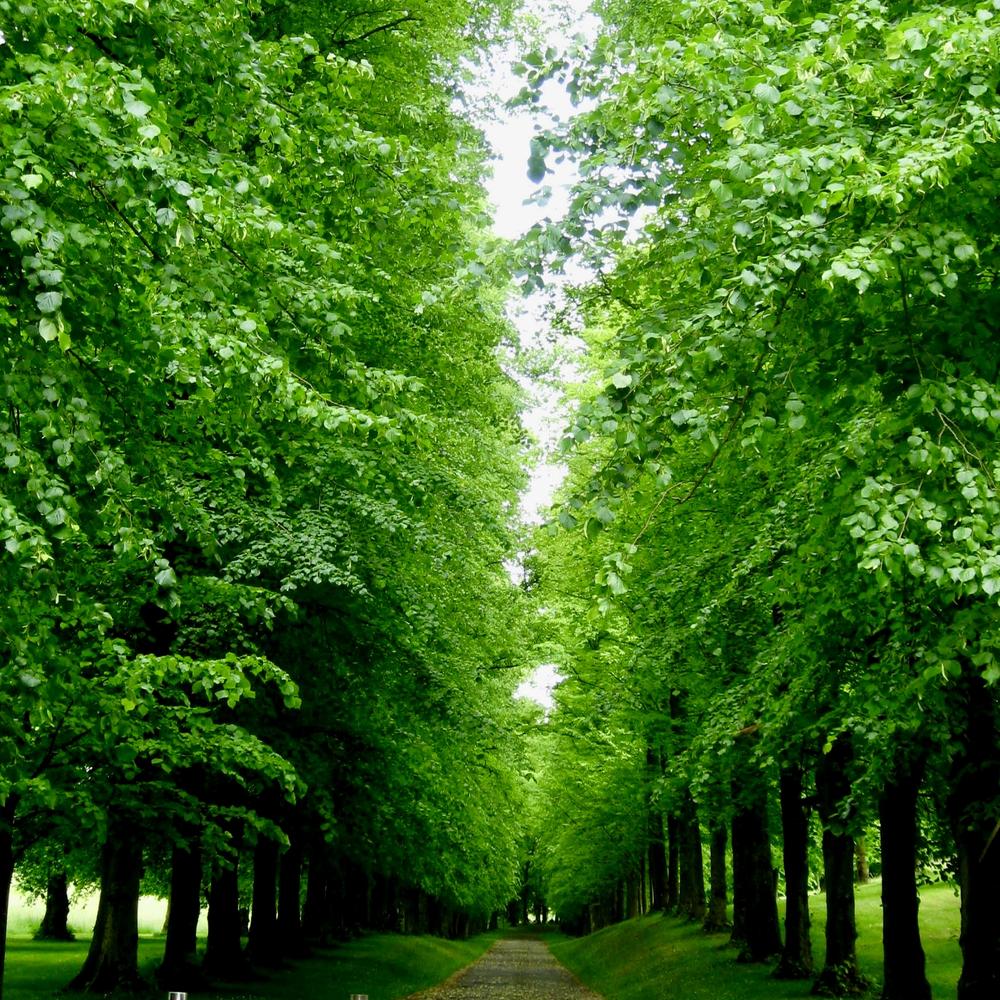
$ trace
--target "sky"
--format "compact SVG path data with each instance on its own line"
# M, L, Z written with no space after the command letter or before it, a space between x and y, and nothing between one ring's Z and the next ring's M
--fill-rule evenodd
M517 54L513 50L495 59L475 88L501 99L494 118L481 123L495 155L492 177L486 186L495 210L494 228L498 235L515 240L544 217L556 217L564 211L575 175L572 164L550 162L545 182L553 192L545 205L525 203L539 188L526 176L531 136L546 123L530 109L505 110L501 103L515 96L525 83L510 70ZM563 47L571 32L595 35L598 21L587 12L591 0L568 0L560 5L527 0L525 7L546 25L544 46ZM530 484L521 501L524 519L538 524L566 472L564 467L552 461L543 461L533 471ZM525 417L525 423L545 447L551 448L559 437L566 421L555 391L544 393L533 387L534 404ZM542 301L536 297L512 302L508 311L525 347L539 344L544 322ZM561 679L554 664L541 664L514 694L534 700L548 710L553 706L552 689ZM561 117L573 113L568 96L554 80L543 89L543 104Z
M569 161L557 163L550 156L545 182L552 192L544 205L527 202L540 188L527 177L527 166L531 137L551 120L535 108L506 109L502 105L521 90L525 82L510 69L519 55L513 46L505 53L499 54L483 72L474 90L499 99L494 115L480 123L493 150L492 175L485 186L495 208L494 229L501 236L515 240L544 218L561 216L568 203L568 192L577 174ZM525 10L543 23L539 45L561 49L573 34L595 35L599 21L587 11L591 0L564 0L560 3L526 0ZM553 449L567 422L557 393L536 384L525 384L534 402L525 416L525 423L546 450ZM529 488L522 497L522 514L528 523L540 523L566 470L555 461L544 461L534 469ZM545 331L544 296L536 295L511 301L508 312L525 347L540 346ZM565 90L554 79L543 87L541 105L560 117L572 115L573 107Z

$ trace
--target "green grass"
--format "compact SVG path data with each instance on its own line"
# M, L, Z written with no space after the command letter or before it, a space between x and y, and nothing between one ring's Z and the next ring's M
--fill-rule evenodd
M681 996L686 1000L791 1000L808 996L811 983L780 981L770 978L771 966L739 965L725 935L706 935L699 926L673 917L650 916L616 925L582 939L556 939L551 942L552 952L584 982L609 1000L661 1000L666 996ZM935 998L954 997L961 964L958 940L959 921L958 900L948 886L931 886L921 890L921 925L928 975ZM877 883L859 888L857 895L858 953L863 972L876 983L881 979L881 928L880 887ZM814 956L819 964L823 957L824 897L818 896L811 899Z
M346 1000L351 993L367 993L371 1000L395 1000L440 982L480 956L498 935L481 935L466 941L449 941L433 937L380 934L361 938L269 974L268 978L215 991L191 993L192 1000L300 1000L305 997L335 1000ZM85 940L65 944L36 942L27 937L9 936L4 992L5 1000L40 1000L54 995L80 970L88 947ZM150 976L162 953L163 937L143 937L140 941L140 968ZM166 995L163 989L150 989L148 996L160 1000Z
M367 993L371 1000L394 1000L438 983L477 958L499 935L488 933L463 942L435 938L381 934L366 937L317 953L316 957L296 962L283 971L268 973L267 978L216 992L192 994L192 1000L300 1000L305 997L344 1000L352 993ZM41 920L44 904L24 897L15 887L11 894L7 957L4 991L5 1000L37 1000L52 996L69 982L83 965L97 908L97 894L72 899L69 924L80 940L69 943L36 942L31 939ZM142 897L139 908L140 945L139 949L140 969L150 978L162 955L164 940L161 934L167 902L150 897ZM148 996L162 1000L166 991L153 988ZM204 912L200 931L206 930Z

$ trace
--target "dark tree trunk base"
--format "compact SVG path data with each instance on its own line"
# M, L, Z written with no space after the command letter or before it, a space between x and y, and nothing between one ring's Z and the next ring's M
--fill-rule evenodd
M202 967L210 977L235 982L243 982L253 978L252 969L242 950L238 889L238 873L234 868L220 869L213 877L209 893L208 922L208 939Z
M202 866L200 849L197 845L196 835L192 833L191 846L173 848L170 893L166 927L166 937L163 960L156 974L157 982L162 983L168 990L192 992L202 986L205 978L196 962L197 946L197 931L200 912Z
M925 973L925 955L922 945L918 918L919 898L916 877L918 834L917 810L923 765L922 760L908 760L901 752L890 779L884 788L879 803L882 861L883 951L884 955L882 1000L931 1000L931 989Z
M783 980L802 980L811 979L814 974L814 970L811 965L807 966L801 962L796 962L783 957L782 958L772 973L772 978Z
M746 801L741 804L732 821L733 895L734 912L732 940L741 949L737 961L747 963L762 963L770 960L782 951L776 894L776 883L770 847L766 790L760 786L753 801Z
M100 902L88 955L80 972L67 986L68 990L96 993L147 991L149 985L138 973L138 930L137 913L142 865L142 842L137 829L127 822L112 821L102 855Z
M69 900L68 895L68 882L65 871L49 876L46 891L46 907L40 927L33 937L36 941L74 941L76 936L68 929Z
M715 826L711 833L710 842L710 891L708 905L703 926L706 933L718 933L730 931L732 926L728 918L728 885L726 865L726 856L728 841L728 831L725 824Z
M851 962L838 966L826 966L817 978L811 991L813 996L834 997L854 997L866 995L870 987L870 983Z
M793 980L812 978L814 967L810 935L811 922L809 910L808 861L809 833L808 810L803 800L803 772L801 766L787 765L782 768L780 776L780 799L786 895L785 938L780 961L773 974L775 978Z

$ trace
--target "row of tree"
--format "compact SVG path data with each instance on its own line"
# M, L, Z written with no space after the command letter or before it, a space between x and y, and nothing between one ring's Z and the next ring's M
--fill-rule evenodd
M514 348L502 307L508 281L503 250L491 237L481 181L486 157L482 137L456 109L463 65L508 29L513 5L505 0L417 0L403 8L361 0L88 2L0 5L0 633L0 950L5 937L7 889L19 860L44 849L57 877L91 872L102 888L96 934L76 986L103 992L136 979L136 907L144 863L171 895L165 959L175 989L194 960L197 912L208 884L210 970L228 974L241 967L239 861L253 859L251 953L269 960L301 943L300 925L319 938L369 924L460 930L504 906L518 888L519 721L511 695L524 646L522 602L502 567L512 548L523 452L519 391L506 371Z
M537 860L549 904L581 925L636 910L644 865L655 902L665 899L662 817L678 864L677 900L694 916L703 908L702 840L711 846L711 905L723 899L727 833L731 838L735 934L752 960L780 953L782 973L818 976L818 987L842 996L864 987L854 954L854 839L877 823L883 863L885 998L929 997L919 940L917 879L944 869L961 889L962 1000L987 1000L1000 990L1000 796L1000 720L997 594L1000 590L1000 387L997 174L1000 127L1000 11L995 4L843 0L835 3L601 2L607 28L595 44L525 61L527 102L546 78L562 77L581 109L567 125L535 140L535 158L565 151L579 159L581 177L568 219L536 228L529 246L537 262L581 258L591 270L561 315L588 343L591 382L579 388L565 446L572 470L558 518L564 531L539 537L531 569L551 627L549 653L566 677L547 728ZM813 973L806 889L821 876L827 895L826 964ZM787 920L779 937L774 875L778 840ZM812 823L822 830L822 874L809 864Z

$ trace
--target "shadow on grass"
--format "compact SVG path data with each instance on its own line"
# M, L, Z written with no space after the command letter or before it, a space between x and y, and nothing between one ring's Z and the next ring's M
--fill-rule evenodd
M290 963L286 969L264 971L250 983L219 984L211 989L189 994L193 1000L300 1000L304 997L346 997L353 993L367 994L375 1000L395 1000L436 984L479 957L499 937L496 933L477 936L466 941L449 941L433 937L384 934L366 936L329 950L317 950L313 956ZM4 985L4 1000L39 1000L59 994L82 966L90 942L38 942L26 937L9 937ZM151 984L148 990L123 995L135 1000L163 1000L169 987L153 986L153 972L162 955L163 937L140 938L139 959L141 972ZM62 995L69 999L81 994L67 993Z

